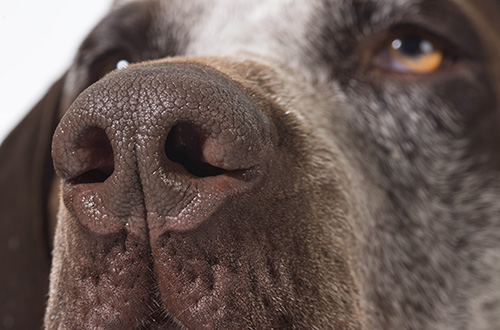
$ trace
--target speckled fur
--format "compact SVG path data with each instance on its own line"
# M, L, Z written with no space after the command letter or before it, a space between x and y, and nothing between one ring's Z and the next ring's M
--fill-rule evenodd
M281 202L281 206L267 205L254 214L262 216L262 223L283 225L283 218L296 220L283 230L292 236L270 249L274 232L269 229L261 252L241 260L255 263L257 268L266 257L269 263L283 266L283 275L303 276L300 285L285 281L272 286L264 275L258 288L272 292L270 309L265 312L255 306L253 320L235 321L233 327L272 327L275 315L286 315L287 321L279 324L298 329L467 329L494 330L500 328L500 225L499 98L500 28L494 19L500 12L496 1L410 0L237 1L231 0L173 1L151 1L151 21L144 33L145 45L138 52L140 60L154 60L137 66L175 63L196 63L219 71L274 104L277 108L269 115L278 125L289 168L291 182L277 183L282 195L273 197L273 182L265 186L255 200ZM455 18L468 19L464 34L476 36L473 50L460 45L468 56L458 68L426 77L409 78L379 72L365 62L374 50L372 40L403 20L437 28L445 36L457 33L452 24ZM67 320L77 308L76 294L66 295L64 282L78 279L79 260L67 252L88 248L88 244L76 234L75 220L63 206L60 211L56 238L46 328L55 329L70 325L87 327L99 317ZM77 61L70 71L64 88L68 104L87 86L89 65ZM113 297L111 305L95 306L91 313L116 315L116 325L127 326L117 313L119 302ZM144 265L133 265L145 278L139 285L156 283ZM116 1L113 11L144 3L140 0ZM232 207L225 215L249 220ZM158 251L169 251L169 243L158 242ZM304 260L303 264L281 262L293 258ZM433 16L427 8L435 5L440 14ZM243 296L238 298L246 305L251 299ZM240 202L243 208L248 206L250 198ZM303 245L295 251L288 243ZM249 236L242 240L254 247ZM141 246L139 257L148 249ZM158 303L155 296L148 304ZM254 269L242 266L242 272ZM255 229L260 236L265 229ZM292 271L285 266L299 267Z

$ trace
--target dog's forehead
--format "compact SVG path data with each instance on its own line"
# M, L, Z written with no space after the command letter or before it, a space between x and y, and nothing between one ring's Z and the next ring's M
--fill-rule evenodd
M204 54L223 55L236 53L243 50L261 54L265 56L267 52L273 53L276 49L284 49L283 45L278 46L277 43L284 44L289 47L295 45L299 47L300 40L305 40L304 35L306 31L307 21L311 14L313 5L290 0L284 0L271 2L264 0L245 2L232 2L225 0L215 2L213 7L201 21L193 35L193 41L187 49L187 53L195 55Z
M175 34L180 42L185 44L180 47L185 55L234 55L240 52L251 53L288 62L298 59L306 59L309 48L321 34L321 29L327 26L332 31L338 31L341 35L345 26L356 26L360 20L368 20L371 28L390 23L405 15L417 14L422 6L440 4L444 6L453 5L464 8L471 6L481 8L491 7L491 0L480 0L471 2L470 0L315 0L308 1L298 0L198 0L194 1L174 0L155 0L146 3L156 3L152 30L157 31L158 38L167 35ZM117 0L114 6L121 6L132 2L141 3L147 1L141 0ZM162 44L161 39L156 42Z
M173 1L158 1L160 9L164 14L156 16L161 19L153 23L161 26L172 25L172 20L178 34L186 33L187 37L181 36L180 40L189 40L184 47L184 53L189 56L206 55L234 55L240 53L253 53L263 57L274 58L279 57L281 61L285 55L290 54L288 60L292 60L298 52L306 46L309 23L313 15L321 10L321 3L316 1L278 0L256 0L252 1L226 0L196 1L188 2L180 0Z
M385 16L389 16L398 11L404 11L421 0L318 0L311 1L295 0L206 0L200 1L166 0L156 0L158 13L154 18L154 30L159 31L159 35L164 34L162 29L175 29L177 34L182 34L183 40L187 35L190 41L185 50L186 55L218 55L233 54L240 51L257 53L261 55L268 55L281 56L275 52L288 53L294 50L299 50L303 44L315 36L311 33L316 27L329 22L341 26L356 20L356 8L369 6L380 21ZM119 6L133 2L140 3L145 0L117 0L114 5Z

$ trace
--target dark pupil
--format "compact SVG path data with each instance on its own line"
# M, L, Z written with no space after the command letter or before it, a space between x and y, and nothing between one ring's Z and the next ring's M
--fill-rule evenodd
M399 48L400 52L410 57L416 57L421 56L424 51L422 48L423 38L418 36L414 36L410 35L405 37L401 39L401 47Z

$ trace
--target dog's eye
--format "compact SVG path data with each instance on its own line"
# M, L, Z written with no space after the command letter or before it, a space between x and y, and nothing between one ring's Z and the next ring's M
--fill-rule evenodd
M430 40L418 35L410 35L392 40L389 49L395 68L405 71L405 70L416 73L429 73L436 70L442 66L444 58L444 54L438 45Z
M120 70L121 69L127 68L130 64L128 60L123 59L119 61L118 61L116 65L116 69Z
M376 67L386 71L409 74L418 74L420 75L433 73L447 66L451 61L444 44L439 39L421 32L407 32L399 34L392 35L384 45L381 51L374 57L373 62Z
M110 72L116 69L122 69L127 67L130 63L127 56L121 52L105 54L96 58L92 63L90 68L92 83L100 79Z

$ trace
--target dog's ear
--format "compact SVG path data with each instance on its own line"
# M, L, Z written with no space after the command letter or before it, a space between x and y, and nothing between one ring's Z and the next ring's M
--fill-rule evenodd
M48 92L1 144L0 151L0 258L2 262L0 274L0 317L13 328L41 328L47 294L50 263L50 256L46 214L48 194L53 176L52 161L50 153L52 136L58 121L59 107L63 86L64 76L52 86Z

